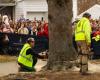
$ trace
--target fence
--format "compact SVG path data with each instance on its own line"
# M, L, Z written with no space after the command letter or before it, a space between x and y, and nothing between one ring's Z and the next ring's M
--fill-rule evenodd
M33 37L35 40L35 45L34 49L35 53L39 53L43 51L47 50L49 45L48 46L49 42L49 41L47 37L43 36L39 37L41 36L28 35L16 34L8 33L0 33L0 52L2 52L7 51L4 53L15 54L19 54L19 52L21 49L23 45L29 37ZM100 58L100 41L97 41L97 42L94 40L92 40L92 49L93 47L94 56L98 57L97 56ZM4 46L4 44L2 40L2 36L6 35L4 34L8 34L7 35L9 39L9 44L6 46ZM74 40L74 47L77 49L77 47L75 45L76 45ZM2 51L3 50L5 51Z
M93 57L94 58L99 58L100 60L100 39L99 41L95 41L94 38L93 40L91 36L91 49L94 49L92 51L94 52ZM77 45L76 47L75 37L73 35L73 45L76 51L77 51Z
M39 53L48 49L48 45L49 41L48 43L48 38L44 36L40 36L42 37L38 36L30 35L16 34L12 33L14 34L11 33L1 33L0 34L1 39L0 40L1 40L0 43L1 46L0 46L1 49L0 49L1 50L4 49L2 50L6 49L4 50L8 49L7 50L6 52L11 54L15 54L19 53L19 52L21 49L23 45L29 37L33 37L35 40L35 44L34 51L37 53ZM4 34L8 34L7 35L9 39L9 41L8 46L4 47L3 43L4 44L2 41L2 36L6 35ZM3 45L1 45L1 44L2 44ZM3 51L1 51L1 52L2 52Z
M94 57L95 58L99 58L100 60L100 40L96 42L93 38L92 41L92 46L94 54L93 58Z

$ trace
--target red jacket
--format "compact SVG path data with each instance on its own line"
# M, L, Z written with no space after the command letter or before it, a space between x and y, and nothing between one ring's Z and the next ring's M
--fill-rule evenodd
M37 34L39 36L43 36L48 37L48 25L44 24L43 29L43 31L40 30Z
M97 31L93 33L93 37L96 37L94 36L100 35L100 31Z

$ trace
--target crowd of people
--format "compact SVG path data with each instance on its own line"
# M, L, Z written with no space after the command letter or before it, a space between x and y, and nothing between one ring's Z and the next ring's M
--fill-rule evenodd
M29 35L27 34L32 35L44 36L48 37L48 22L46 22L46 21L42 19L40 20L36 20L36 18L35 18L32 20L27 19L23 18L21 18L16 22L12 21L14 20L9 19L7 15L3 15L2 17L0 14L0 32L3 33L1 32L6 33L13 33L22 34Z
M100 35L100 19L96 20L91 19L91 24L93 37L97 36L95 35Z

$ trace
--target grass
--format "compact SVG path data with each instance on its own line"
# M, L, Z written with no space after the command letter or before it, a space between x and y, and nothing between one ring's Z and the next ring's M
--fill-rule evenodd
M16 56L4 55L0 55L0 63L7 62L16 61L17 59L17 57Z

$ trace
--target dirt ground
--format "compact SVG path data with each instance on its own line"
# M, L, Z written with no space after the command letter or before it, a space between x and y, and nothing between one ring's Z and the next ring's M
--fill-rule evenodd
M79 72L79 68L75 67L74 67L71 69L67 71L62 71L58 72L50 71L41 72L40 70L40 72L30 73L21 72L16 74L10 74L6 76L1 77L0 80L100 80L100 65L99 61L91 61L93 62L89 62L89 68L90 74L88 75L81 75Z
M0 55L0 63L9 62L18 60L17 59L17 57L16 56L4 55Z
M2 77L0 77L0 80L100 80L100 60L89 61L89 68L90 74L88 75L81 75L79 72L79 68L75 67L74 67L71 69L67 71L63 71L59 72L50 71L40 72L42 66L43 66L48 62L40 60L39 60L36 66L37 72L33 73L29 73L19 72L16 71L15 72L16 73L9 72L9 74L6 74L6 77L5 75ZM3 72L4 70L1 70L4 68L7 67L5 70L6 70L8 69L8 71L12 71L11 70L13 71L14 72L13 68L15 68L14 65L15 67L16 63L13 63L7 62L6 66L5 65L5 63L0 63L0 67L1 67L3 68L1 69L0 73L1 71ZM10 63L9 67L10 65L9 70L7 65L9 64L8 63ZM5 66L6 67L4 67L1 66ZM18 70L18 67L17 68Z
M6 76L0 79L1 80L100 80L100 73L93 73L89 75L82 75L78 72L54 72L46 71L48 72L44 72L30 73L26 74L28 73L20 73L16 75L12 74L13 75Z
M10 74L14 74L18 73L18 69L19 65L17 63L17 59L16 61L6 62L4 62L0 63L0 77L3 76ZM46 63L46 61L43 61L39 59L35 67L37 72L41 70L41 66L42 68Z

